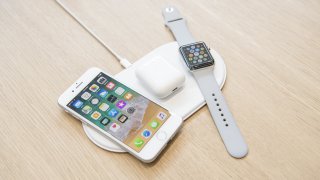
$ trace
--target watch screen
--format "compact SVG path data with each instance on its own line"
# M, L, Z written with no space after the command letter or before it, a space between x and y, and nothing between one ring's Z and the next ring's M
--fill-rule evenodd
M101 73L93 79L76 97L69 102L67 106L100 128L138 152L143 148L157 131L166 121L170 116L169 112L165 109L158 105L112 78L103 73Z
M201 42L197 42L199 43L190 44L183 46L180 47L180 52L182 55L186 63L191 70L197 69L213 65L214 64L214 60L207 47L205 43Z

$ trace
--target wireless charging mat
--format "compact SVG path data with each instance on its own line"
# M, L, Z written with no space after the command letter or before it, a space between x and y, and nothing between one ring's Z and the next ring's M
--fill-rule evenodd
M181 116L185 120L204 105L205 105L205 101L197 84L191 73L189 71L180 55L179 50L179 46L177 42L172 42L161 46L152 51L148 54L143 57L133 64L128 68L115 75L115 79L121 82L123 82L130 87L131 87L141 94L153 101L159 104L169 110ZM135 70L143 64L158 56L162 57L164 59L169 63L185 74L186 79L183 87L178 90L164 99L160 99L154 96L144 88L137 78L135 74ZM127 152L117 145L98 132L90 126L83 123L83 128L86 134L92 142L103 149L114 152ZM221 56L215 51L211 49L210 51L215 61L215 64L213 72L217 81L221 88L223 87L226 77L226 67L224 62ZM163 73L166 73L165 69L163 69ZM157 83L156 79L154 83Z

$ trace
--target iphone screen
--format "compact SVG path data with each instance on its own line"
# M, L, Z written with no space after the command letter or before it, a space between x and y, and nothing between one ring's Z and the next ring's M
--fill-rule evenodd
M169 112L165 109L158 105L112 78L103 73L100 73L77 95L69 102L67 106L99 127L139 153L157 131L166 121L170 116Z

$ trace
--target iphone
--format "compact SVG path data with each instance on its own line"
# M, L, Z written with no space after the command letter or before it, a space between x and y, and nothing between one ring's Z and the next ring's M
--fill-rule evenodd
M83 122L91 126L111 140L119 145L128 152L143 162L152 162L159 154L169 141L176 133L179 129L182 123L182 118L157 104L135 91L133 89L118 81L107 73L97 68L90 68L58 98L58 103L64 110Z

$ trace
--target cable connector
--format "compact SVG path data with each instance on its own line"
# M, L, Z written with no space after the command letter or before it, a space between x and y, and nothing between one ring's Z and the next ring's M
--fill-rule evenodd
M127 59L123 58L120 59L120 64L125 68L127 69L128 68L132 65Z

